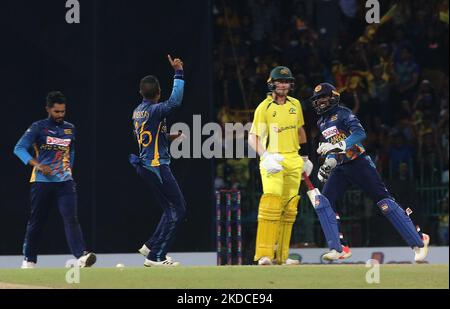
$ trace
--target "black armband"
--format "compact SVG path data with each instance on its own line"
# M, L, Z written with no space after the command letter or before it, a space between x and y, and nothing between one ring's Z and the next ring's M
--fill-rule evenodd
M302 156L309 156L309 144L307 143L303 143L305 144L301 144L300 147L299 154Z

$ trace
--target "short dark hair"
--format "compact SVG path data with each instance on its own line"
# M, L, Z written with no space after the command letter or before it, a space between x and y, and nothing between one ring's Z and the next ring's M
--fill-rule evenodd
M48 108L52 108L55 104L66 104L67 100L65 96L62 92L58 91L52 91L48 93L46 100L46 105Z
M158 80L155 76L151 75L148 75L141 79L140 84L140 92L142 96L146 99L153 99L157 97L160 93L160 85Z

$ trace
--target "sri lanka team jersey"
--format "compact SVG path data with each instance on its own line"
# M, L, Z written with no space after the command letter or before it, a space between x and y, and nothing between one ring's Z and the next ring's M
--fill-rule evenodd
M341 154L336 154L328 155L336 158L338 164L340 164L353 160L366 153L362 143L366 136L364 129L356 116L347 108L338 105L321 117L318 122L318 126L322 134L323 139L330 143L335 144L345 140L346 144L346 152Z
M170 97L167 101L159 103L155 103L145 99L134 111L132 116L134 131L139 147L139 163L146 168L152 170L152 167L156 167L161 165L170 163L169 144L168 140L166 122L165 118L177 108L181 105L184 89L184 82L181 71L177 71L174 81L172 93Z
M15 147L14 152L21 160L24 164L28 164L33 157L28 150L33 149L34 155L40 164L51 166L52 174L45 176L34 168L33 169L30 182L61 182L73 180L72 175L72 170L74 159L75 126L68 122L57 123L53 119L50 118L34 122L19 140Z

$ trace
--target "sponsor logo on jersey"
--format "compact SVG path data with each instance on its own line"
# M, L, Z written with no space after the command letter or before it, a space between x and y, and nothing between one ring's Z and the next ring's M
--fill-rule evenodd
M54 145L67 147L70 146L71 140L72 139L63 139L47 136L46 144L49 145Z
M336 135L339 134L339 131L337 127L335 126L333 126L323 131L322 134L323 135L325 139L327 139L331 138Z
M280 127L281 128L277 127L273 127L273 129L276 133L280 133L284 131L292 129L296 129L298 127L295 125L290 125L292 126Z

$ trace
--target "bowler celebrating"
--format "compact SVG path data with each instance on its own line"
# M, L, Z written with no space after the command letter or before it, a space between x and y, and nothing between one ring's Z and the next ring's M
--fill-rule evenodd
M48 93L46 110L49 118L33 123L17 143L13 153L20 158L23 163L33 166L31 178L31 213L28 221L23 249L24 257L22 268L34 268L37 262L38 246L42 231L51 207L56 203L63 218L67 241L72 254L78 259L80 267L91 267L96 261L96 254L86 252L86 247L77 215L77 200L76 185L72 177L72 171L74 160L75 125L64 121L66 110L66 98L60 91ZM34 150L35 158L28 152L32 146Z
M372 160L366 153L362 143L366 136L364 129L355 115L348 109L339 105L340 95L332 84L322 83L315 88L311 101L314 108L320 117L318 124L325 143L321 143L316 152L326 157L324 164L320 167L318 177L320 181L326 182L321 195L316 196L316 210L330 250L331 251L322 257L327 260L334 260L342 258L345 253L339 237L338 224L336 218L336 202L351 184L357 185L376 202L381 211L393 225L408 245L415 250L415 262L423 262L428 252L429 236L421 232L419 228L416 229L409 216L397 203L386 188L379 175Z
M164 102L159 102L161 95L159 80L153 76L145 76L140 83L140 93L144 100L134 111L132 116L134 131L139 147L139 157L135 155L130 155L130 162L136 169L137 173L149 187L157 203L164 211L154 234L142 247L138 252L147 257L143 265L147 267L156 266L177 266L181 263L174 261L166 255L174 238L176 230L185 213L185 201L182 193L170 169L170 158L168 144L168 138L165 118L175 111L181 104L184 90L183 69L183 62L179 59L172 60L169 54L168 59L175 71L173 89L170 98Z

